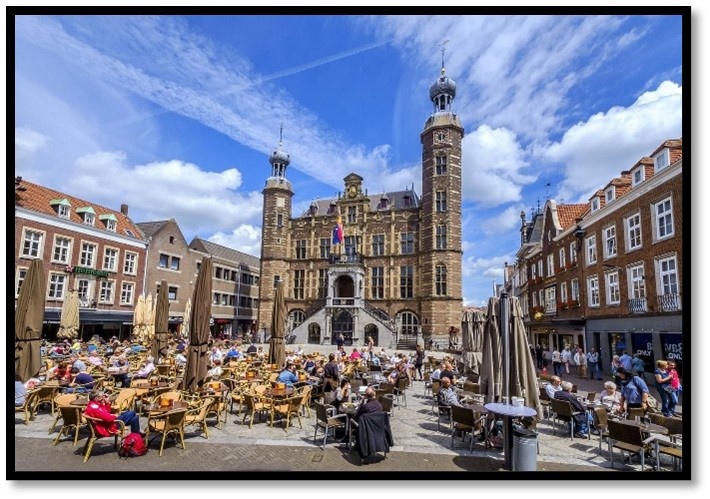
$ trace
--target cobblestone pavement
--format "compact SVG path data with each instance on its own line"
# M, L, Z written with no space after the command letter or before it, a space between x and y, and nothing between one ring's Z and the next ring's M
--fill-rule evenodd
M70 439L64 439L55 447L52 442L61 425L61 421L51 436L48 431L53 419L45 409L27 427L17 414L15 420L15 472L40 470L55 471L187 471L198 472L243 471L292 471L443 472L491 472L504 471L504 457L501 450L485 449L482 444L475 443L473 452L469 452L469 439L464 443L457 436L453 450L448 424L442 422L440 431L431 410L431 398L424 395L424 383L416 381L407 392L407 406L395 408L391 423L395 444L384 460L383 455L369 464L362 464L357 453L348 451L343 444L329 442L324 450L313 443L315 415L301 417L303 429L295 420L287 433L278 422L272 427L258 420L251 429L242 423L243 415L230 413L220 429L211 421L209 428L209 438L205 439L195 427L187 428L185 450L168 440L161 458L159 454L159 439L152 441L149 453L144 457L119 460L110 440L102 439L97 442L88 463L82 463L82 450L88 433L82 429L78 445L74 448ZM598 452L598 437L571 440L561 434L560 428L553 437L551 423L543 421L538 424L539 453L537 459L537 471L633 471L640 469L640 465L621 465L618 458L614 470L610 468L605 446L601 456ZM578 384L580 390L600 390L603 382L594 380L580 380L571 375L570 380ZM147 424L142 418L142 428ZM319 432L319 443L323 435Z

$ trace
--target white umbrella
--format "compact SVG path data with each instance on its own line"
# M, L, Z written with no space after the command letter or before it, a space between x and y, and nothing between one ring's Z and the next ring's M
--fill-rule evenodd
M182 324L183 326L181 333L189 337L190 327L190 318L191 314L192 302L191 298L188 298L186 305Z
M64 339L73 339L78 337L79 327L79 300L77 290L73 290L65 297L60 318L59 330L57 336Z
M134 339L137 340L141 338L143 334L144 322L145 294L141 293L138 298L134 309L133 324L133 329L132 334Z
M144 311L144 325L145 323L144 335L141 339L144 341L151 341L153 337L154 333L155 323L155 304L153 298L152 293L149 293L146 298L145 306Z

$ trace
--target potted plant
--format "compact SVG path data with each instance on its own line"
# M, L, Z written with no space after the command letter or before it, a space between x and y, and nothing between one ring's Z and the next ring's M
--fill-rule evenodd
M567 302L565 301L558 301L557 304L558 309L564 310L568 308Z

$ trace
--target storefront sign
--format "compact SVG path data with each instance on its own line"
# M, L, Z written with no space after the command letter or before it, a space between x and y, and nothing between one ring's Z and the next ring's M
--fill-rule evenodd
M76 274L82 274L91 275L95 276L99 278L106 278L110 275L108 271L102 271L90 268L87 268L78 266L74 266L73 268L67 266L67 270Z
M682 334L666 334L662 336L662 341L665 358L667 360L673 360L681 363L683 359L682 350Z
M653 370L654 362L652 339L651 333L633 333L632 336L633 353L637 354L643 360L647 370Z

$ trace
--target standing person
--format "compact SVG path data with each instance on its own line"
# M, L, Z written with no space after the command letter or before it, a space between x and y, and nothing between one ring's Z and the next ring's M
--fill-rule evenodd
M560 376L561 374L561 365L562 367L561 353L555 348L552 353L551 356L552 356L553 370L555 376Z
M324 366L324 376L326 384L325 387L325 391L328 392L333 391L337 388L340 377L338 366L336 359L335 353L329 353L329 361Z
M582 379L586 377L587 366L586 365L586 356L582 348L577 348L574 357L574 361L576 365L577 376Z
M676 416L675 409L677 401L674 397L671 396L673 389L671 384L672 378L667 369L668 363L664 360L658 360L656 363L656 368L654 372L655 384L661 398L662 408L662 412L665 417Z
M637 375L644 379L645 365L644 361L640 358L638 353L634 353L632 360L632 371L635 371Z
M672 360L668 360L668 371L672 378L671 381L671 385L674 390L675 402L678 405L680 395L682 394L682 386L681 381L679 377L678 371L676 369L676 363ZM675 413L674 415L680 417L680 414Z
M564 365L566 374L570 374L570 363L572 360L572 354L569 348L569 346L565 346L562 351L561 354L561 360Z
M424 358L425 354L423 347L417 344L416 349L414 363L414 367L416 371L417 375L417 379L421 381L423 379L422 368L424 362Z
M539 370L543 368L543 350L540 344L537 344L534 350L537 368Z
M373 336L368 336L367 339L367 351L369 355L368 356L368 360L372 361L374 357L374 341L372 337Z
M610 367L611 369L611 373L617 383L617 388L620 388L620 383L618 380L617 375L616 375L619 368L622 367L618 355L614 355L611 362Z
M600 380L602 379L599 370L599 354L593 346L586 356L589 374L589 379L595 379Z
M648 411L648 398L650 394L648 387L644 380L632 374L633 373L622 366L617 369L617 377L619 378L621 386L621 394L618 412L622 413L630 408L641 408Z
M624 351L622 355L619 357L619 361L624 368L629 371L633 371L632 361L632 357L626 352L628 351Z
M344 337L342 333L339 333L336 339L336 343L338 350L341 350L344 345Z

